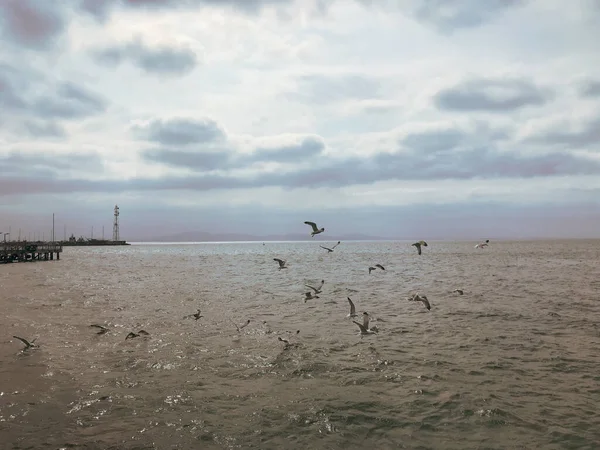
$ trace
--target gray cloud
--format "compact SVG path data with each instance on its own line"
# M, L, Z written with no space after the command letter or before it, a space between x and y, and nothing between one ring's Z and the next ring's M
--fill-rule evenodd
M228 7L232 7L239 10L254 13L258 12L265 6L277 6L291 3L294 0L123 0L124 5L132 7L154 8L197 7L205 6Z
M580 91L581 97L600 97L600 81L596 80L588 80L582 84Z
M21 98L14 88L11 82L5 74L0 73L0 107L5 111L12 111L25 109L26 105L25 101ZM4 70L4 67L0 67L0 69Z
M56 87L56 91L42 96L35 101L32 105L34 111L42 117L69 119L76 119L95 115L105 111L106 107L104 100L82 86L78 86L70 82L61 83Z
M66 24L62 8L55 3L42 0L4 0L0 12L0 36L9 41L23 46L41 50L45 49L52 45L64 30Z
M28 135L35 138L37 137L56 138L65 138L67 135L66 130L58 123L51 121L47 121L25 120L20 124L19 128Z
M287 163L302 162L321 154L325 148L325 144L321 137L314 136L307 136L295 145L286 145L275 147L258 147L251 153L235 153L232 148L225 145L219 148L208 149L202 147L183 150L175 149L149 149L142 152L142 157L148 161L167 165L172 167L187 168L199 172L208 172L216 170L226 170L249 167L258 162L270 162Z
M86 88L71 82L55 83L37 73L23 68L18 69L4 64L0 66L3 73L0 74L0 105L4 111L24 117L36 117L45 121L51 121L55 119L76 119L96 115L105 111L107 106L105 100Z
M289 163L303 161L312 158L321 154L325 148L325 143L321 137L313 136L308 136L302 139L300 143L293 145L288 145L272 148L259 147L250 155L244 158L245 161L250 162L264 161L284 163Z
M441 90L434 97L434 102L439 109L457 111L484 111L496 113L511 112L529 106L542 106L551 100L553 93L547 89L543 89L528 81L519 79L494 80L490 79L476 79L465 81L452 87Z
M312 166L301 168L292 166L277 172L257 172L253 175L237 176L227 172L232 168L246 167L256 161L257 156L236 157L230 153L216 154L164 151L149 151L144 154L146 158L160 163L188 167L197 173L182 177L170 176L160 179L141 178L124 181L61 180L57 174L45 178L39 177L32 179L18 177L11 180L4 176L0 184L0 194L20 192L102 192L196 190L255 188L276 186L291 189L296 188L339 187L364 184L387 180L431 180L450 179L463 180L481 177L490 179L507 178L511 179L563 175L581 175L600 174L600 163L565 152L554 152L542 155L527 155L499 150L491 137L485 145L478 143L487 137L475 134L471 136L464 132L441 129L439 139L430 131L419 135L415 133L402 143L411 145L408 150L381 153L371 156L334 157L322 155L317 159L312 158ZM454 145L454 151L439 151L446 148L437 144L450 136L449 146ZM438 151L434 158L427 150ZM319 150L318 144L312 144L313 151Z
M167 146L177 146L195 144L207 144L222 141L226 138L224 130L213 120L208 118L196 120L181 118L174 118L165 120L157 119L153 120L145 125L134 127L134 131L142 138L151 141Z
M362 75L353 74L335 75L322 75L315 74L311 75L304 75L296 77L297 88L295 91L287 93L287 97L291 99L312 104L322 104L350 99L366 99L379 98L382 96L380 83L376 80Z
M219 151L189 151L158 149L149 149L142 152L142 157L149 161L164 164L169 166L187 168L198 171L210 171L229 167L231 158L231 152L226 149Z
M149 73L166 76L182 76L192 71L198 64L197 54L188 48L163 47L151 48L144 44L138 39L129 43L119 46L108 47L103 49L92 51L92 55L99 63L112 66L116 66L126 61L130 62L137 67Z
M421 151L425 153L435 153L445 151L451 151L465 142L469 138L469 134L462 130L456 129L447 129L443 130L434 130L417 133L412 133L403 138L399 143L412 151Z
M0 194L22 193L19 180L24 180L24 185L28 182L33 182L32 192L36 192L36 186L42 186L48 183L62 183L60 178L66 170L72 171L98 173L104 169L104 162L98 153L79 153L75 152L61 155L57 154L47 154L39 152L31 153L14 152L6 155L0 155L0 174L5 179L0 185ZM25 192L30 192L26 187ZM52 187L49 192L53 192Z
M490 0L483 2L476 0L412 0L412 12L416 19L422 22L433 25L439 31L447 33L459 29L476 27L493 20L507 11L527 3L527 0Z
M590 149L600 148L600 118L587 122L577 129L573 130L563 129L558 129L554 128L547 131L531 137L526 140L528 142L542 144L550 146L560 146L569 149L577 148Z

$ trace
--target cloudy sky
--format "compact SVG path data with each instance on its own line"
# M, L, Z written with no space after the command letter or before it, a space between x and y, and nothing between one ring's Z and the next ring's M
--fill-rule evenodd
M269 233L306 232L305 219L320 222L333 234L356 232L402 238L526 237L531 236L600 237L600 4L598 0L172 0L0 0L0 231L48 232L55 212L57 229L89 235L92 226L110 235L113 206L119 203L122 237L132 239L188 231Z

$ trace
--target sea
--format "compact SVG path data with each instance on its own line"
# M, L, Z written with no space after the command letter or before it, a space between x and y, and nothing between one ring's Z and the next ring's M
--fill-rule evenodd
M476 242L430 241L419 256L411 241L342 242L331 253L321 248L335 243L317 239L307 242L142 243L115 247L65 247L60 260L0 265L0 449L600 449L600 240L492 241L486 249L475 248ZM366 310L379 333L362 336L349 315L348 297L355 303L360 323ZM304 293L325 280L319 298L304 301ZM414 293L428 296L432 310L407 299ZM13 335L35 341L36 347L28 350ZM149 334L127 339L128 333L142 330ZM285 259L288 267L280 270L275 258ZM103 325L109 330L101 335L93 324ZM367 270L378 263L386 270ZM200 309L202 318L189 317Z

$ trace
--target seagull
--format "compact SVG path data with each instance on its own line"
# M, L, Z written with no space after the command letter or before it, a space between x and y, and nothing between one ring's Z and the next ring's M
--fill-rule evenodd
M350 298L351 297L347 297L350 307L350 313L345 317L351 317L353 318L358 316L356 313L355 305L354 304Z
M283 337L278 337L278 340L283 343L284 343L284 350L295 347L299 347L297 343L290 343L290 338L286 339L282 338ZM296 335L299 333L299 330L297 330Z
M314 235L319 234L325 231L324 227L319 229L316 224L316 223L309 221L305 221L304 224L310 225L312 228L311 237L314 237Z
M317 299L315 298L321 298L318 295L314 294L314 296L312 292L306 292L304 301L306 304L307 300Z
M459 295L463 295L464 293L465 292L461 289L456 289L452 292L455 292L459 294Z
M320 245L320 247L328 251L328 253L329 253L333 252L336 247L342 242L340 241L337 242L337 243L330 248L326 247Z
M149 336L148 335L150 334L144 330L139 330L138 333L131 332L126 336L125 340L130 339L132 339L140 336L141 335Z
M286 261L278 258L273 258L275 262L276 261L277 261L279 265L279 270L287 268L286 265Z
M360 323L353 320L353 324L354 322L360 329L360 335L368 335L377 333L378 331L377 329L373 329L369 328L369 316L367 312L363 312L363 324L360 324Z
M316 288L312 286L305 284L306 287L308 287L314 291L315 295L320 293L322 292L322 288L324 284L324 280L321 280L321 283L318 288Z
M424 241L422 240L412 244L413 247L414 245L417 249L419 255L423 254L422 253L421 247L423 246L426 247L429 245Z
M196 320L198 320L204 316L201 315L201 311L199 308L196 313L189 315L184 316L184 318L192 318L192 317Z
M247 320L243 325L239 326L234 322L230 319L230 320L236 328L238 332L238 333L250 323L250 319Z
M476 245L475 244L475 248L483 248L487 247L489 243L489 239L488 239L484 242L480 243Z
M428 309L426 310L431 310L431 307L429 302L426 296L425 295L421 296L418 294L414 294L413 296L409 298L409 301L419 301L423 303L423 305Z
M108 328L98 324L93 324L89 326L92 327L94 327L99 329L100 330L96 333L99 334L104 334L108 332L109 330Z
M371 271L376 270L376 268L379 268L385 271L386 269L380 264L375 264L375 266L370 266L368 270L370 275Z
M25 348L22 350L24 351L29 349L39 347L35 344L34 343L37 338L34 339L30 342L23 338L16 336L13 335L13 338L17 339L24 343L25 344Z

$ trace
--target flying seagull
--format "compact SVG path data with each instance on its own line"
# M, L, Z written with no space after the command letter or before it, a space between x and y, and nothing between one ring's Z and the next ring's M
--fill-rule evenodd
M368 270L370 275L371 271L376 270L376 268L380 268L380 269L385 271L386 269L380 264L375 264L375 266L370 266Z
M305 295L304 301L306 304L307 300L317 299L315 298L320 298L319 296L315 294L313 296L313 293L309 291L310 292L306 292Z
M329 253L333 252L336 247L342 242L340 241L337 242L337 243L330 248L320 245L320 247L328 251L328 253Z
M279 270L287 268L286 263L286 261L278 258L272 258L275 260L273 261L277 261L279 265Z
M238 332L238 333L250 323L250 319L247 320L243 325L239 326L234 322L230 319L230 320L236 328Z
M312 228L311 237L314 237L314 235L319 234L325 231L324 227L319 229L316 223L309 221L305 221L304 224L310 225Z
M414 245L417 249L419 255L423 254L422 253L421 246L427 247L428 245L425 241L421 240L412 244L413 247Z
M34 339L30 342L23 338L16 336L13 335L13 338L20 340L25 346L24 351L29 349L31 348L35 348L38 346L35 344L34 343L37 338Z
M488 238L485 242L479 243L476 245L475 244L475 248L483 248L487 247L489 243L489 239Z
M413 296L409 298L409 301L419 301L423 303L423 305L428 309L426 310L431 310L431 307L429 302L426 296L425 295L421 296L418 294L414 294Z
M104 334L108 332L109 330L108 328L98 324L93 324L89 326L92 327L94 327L99 329L99 331L95 334Z
M452 292L458 293L459 295L463 295L464 293L465 292L461 289L456 289Z
M353 320L353 324L354 322L360 329L360 336L374 334L378 332L376 328L373 329L369 328L369 316L367 312L363 312L363 324L360 324L360 323Z
M358 316L356 313L355 305L354 304L350 298L351 297L347 297L350 307L350 313L345 317L351 317L353 318Z
M184 318L193 318L196 320L198 320L204 316L201 315L201 311L199 308L196 313L189 315L184 316Z
M130 339L132 339L140 336L141 335L149 336L148 335L150 334L144 330L139 330L138 333L131 332L126 336L125 340Z
M306 287L308 287L314 291L315 295L320 293L322 292L322 288L324 284L324 280L321 280L321 283L318 288L316 288L312 286L305 284Z

